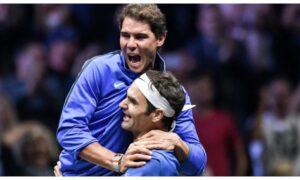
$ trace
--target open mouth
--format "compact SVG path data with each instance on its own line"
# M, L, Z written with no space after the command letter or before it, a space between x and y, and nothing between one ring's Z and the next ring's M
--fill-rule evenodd
M141 56L139 55L128 54L127 57L128 55L129 65L134 68L139 68L141 64Z
M141 60L141 56L137 55L128 55L129 62L130 61L134 63L139 62Z
M125 113L123 117L123 121L125 121L125 122L130 120L131 118L131 116L126 114Z

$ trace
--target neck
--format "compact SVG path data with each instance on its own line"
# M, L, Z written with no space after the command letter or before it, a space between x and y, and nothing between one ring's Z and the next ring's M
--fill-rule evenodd
M160 130L166 132L168 132L168 129L164 128L160 128L156 129L152 129L148 131L142 132L132 132L133 136L133 139L134 141L139 138L146 134L152 130Z
M133 137L134 141L139 138L146 134L148 132L142 132L140 133L133 133Z

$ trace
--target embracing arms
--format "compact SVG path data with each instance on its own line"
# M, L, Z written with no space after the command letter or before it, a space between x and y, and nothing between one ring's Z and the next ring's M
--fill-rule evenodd
M176 125L175 132L166 132L158 130L153 130L149 132L140 138L136 141L134 146L129 147L133 149L136 147L145 147L149 149L155 149L174 150L176 156L178 160L181 164L181 173L185 175L196 176L202 175L206 165L207 159L205 151L202 145L199 141L198 136L195 129L193 117L191 110L183 111L176 121ZM123 156L124 161L121 165L126 167L126 159L127 155ZM190 104L189 96L186 96L187 98L186 104Z

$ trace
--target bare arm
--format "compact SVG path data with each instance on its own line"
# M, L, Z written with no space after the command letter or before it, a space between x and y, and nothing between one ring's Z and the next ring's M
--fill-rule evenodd
M79 153L79 157L85 160L98 165L107 169L112 170L112 159L115 154L115 153L105 148L98 143L96 142L93 143L87 146ZM54 168L54 172L55 176L59 177L63 175L60 169L61 167L61 163L62 162L58 161Z
M187 144L176 134L174 133L177 136L178 140L177 138L177 143L175 145L175 154L179 161L182 162L186 159L189 153L189 148Z
M113 152L100 145L99 143L92 143L86 147L80 152L79 157L80 157L85 160L98 165L105 168L113 171L112 164L112 159L113 157L116 153ZM149 161L151 158L151 151L146 148L141 144L136 143L132 143L129 147L121 160L120 165L120 170L122 173L126 171L129 167L139 167L145 165L146 161ZM60 172L61 164L59 160L54 168L54 172L55 176L63 176L61 170Z
M112 170L112 159L115 154L115 153L100 145L100 144L96 142L87 146L80 152L79 157L80 157L85 160L98 165L107 169Z

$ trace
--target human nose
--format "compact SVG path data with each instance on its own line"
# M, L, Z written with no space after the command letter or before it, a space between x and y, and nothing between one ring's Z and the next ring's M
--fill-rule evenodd
M126 98L120 102L119 107L123 109L125 109L127 107L126 102Z
M127 46L130 50L134 50L137 46L135 39L132 37L130 38L129 39L127 45Z

